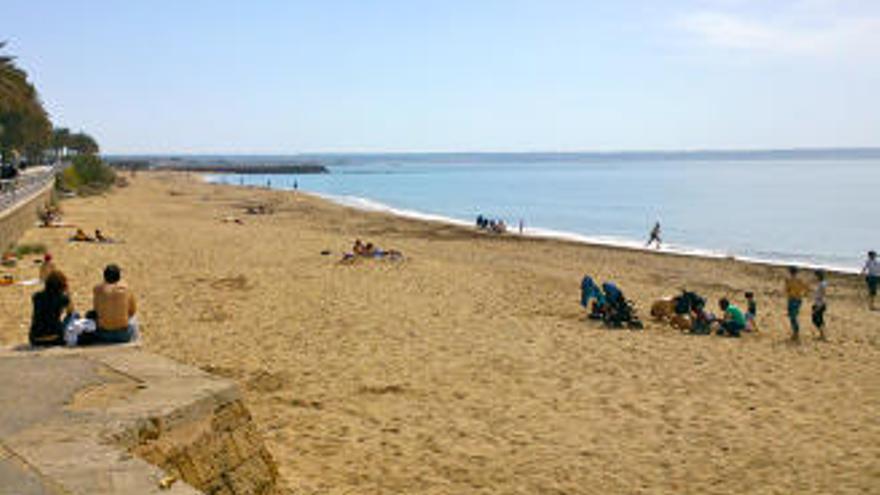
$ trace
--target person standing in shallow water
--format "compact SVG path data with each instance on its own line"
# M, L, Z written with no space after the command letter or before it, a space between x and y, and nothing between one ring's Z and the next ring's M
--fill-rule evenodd
M656 248L660 250L661 244L661 228L660 223L658 220L650 232L649 241L646 243L646 247L650 246L652 243L656 242Z
M809 290L808 286L798 276L798 268L793 266L789 268L789 276L785 282L785 291L787 298L787 313L789 318L792 334L792 340L799 340L799 314L803 298L808 294Z
M878 290L878 285L880 285L880 261L877 260L877 253L873 250L868 252L868 258L861 272L861 274L866 276L866 282L868 290L869 307L871 310L875 310L875 301Z

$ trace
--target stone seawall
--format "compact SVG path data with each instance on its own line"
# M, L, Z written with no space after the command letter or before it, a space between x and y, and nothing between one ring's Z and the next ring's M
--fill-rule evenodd
M132 453L208 495L268 495L274 493L278 477L277 465L265 447L248 410L241 400L230 397L230 402L211 404L206 407L198 405L174 412L172 416L142 421L138 427L125 435L123 445Z
M0 211L0 251L4 251L14 245L27 229L32 228L37 221L37 211L50 200L54 184L50 182L43 188L31 195L31 197L19 203L7 210Z
M28 352L0 350L0 472L0 494L179 495L276 495L281 490L277 466L265 445L235 383L129 346L67 349L59 348Z

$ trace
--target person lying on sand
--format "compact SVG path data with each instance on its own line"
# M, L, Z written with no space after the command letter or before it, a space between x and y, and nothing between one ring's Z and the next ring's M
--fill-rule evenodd
M362 241L358 237L354 243L352 249L353 254L359 256L366 256L366 247Z
M375 246L372 242L363 243L360 239L356 239L352 247L352 253L344 253L340 262L352 262L357 258L368 258L399 260L403 257L403 253L397 250L384 250Z
M97 242L104 243L113 243L116 241L115 240L111 238L104 235L100 229L96 229L95 232L95 239Z
M94 242L94 238L90 237L81 229L77 229L76 233L70 239L71 242Z

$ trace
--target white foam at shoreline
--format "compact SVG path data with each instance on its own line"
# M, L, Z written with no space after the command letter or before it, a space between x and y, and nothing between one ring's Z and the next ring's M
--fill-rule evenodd
M571 232L535 227L527 227L522 230L524 236L554 240L561 240L585 244L628 249L646 252L653 252L713 259L730 259L750 263L784 267L789 266L796 266L806 269L820 269L842 273L857 274L858 270L848 267L789 260L765 258L741 255L667 243L662 249L647 247L642 241L608 236L589 236ZM466 227L474 227L474 222L440 215L398 208L370 199L354 196L339 196L321 193L308 193L341 205L365 211L383 212L407 218L449 224ZM509 226L509 233L517 234L515 226Z
M731 259L742 262L782 267L793 266L811 270L818 269L849 274L858 274L859 270L853 268L794 260L767 258L729 253L668 243L661 249L648 247L640 240L629 239L610 236L590 236L577 233L537 227L525 227L522 235L529 237L553 240L560 240L598 246L627 249L649 253L653 252L713 259ZM368 198L346 195L337 195L299 190L299 192L327 200L340 205L364 211L382 212L410 219L448 224L463 227L474 227L474 222L441 215L394 207ZM234 185L221 180L221 176L203 177L206 182ZM518 236L516 226L511 225L507 231ZM293 189L282 186L273 186L272 189L289 191Z

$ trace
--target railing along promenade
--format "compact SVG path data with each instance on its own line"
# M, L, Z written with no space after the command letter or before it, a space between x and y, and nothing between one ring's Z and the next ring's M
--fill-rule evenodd
M0 213L13 208L20 202L29 198L35 193L41 190L48 184L52 183L57 173L64 169L69 164L60 162L50 166L36 167L20 174L16 177L11 179L4 179L0 180Z

